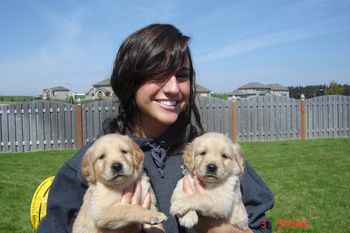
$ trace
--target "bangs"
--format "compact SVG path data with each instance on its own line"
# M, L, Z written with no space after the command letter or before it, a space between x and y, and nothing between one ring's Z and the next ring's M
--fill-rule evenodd
M160 54L155 58L155 64L154 68L149 71L151 71L150 75L169 75L174 73L180 70L188 63L190 65L187 68L191 69L192 65L190 61L187 45L185 44L181 46L180 44L176 46L175 46L171 49L167 50Z
M144 80L151 77L158 76L164 76L172 74L182 69L187 63L189 64L187 68L191 70L190 75L192 76L193 71L193 70L190 52L188 46L189 37L183 35L178 33L170 32L166 30L161 32L153 32L152 35L145 35L145 37L151 37L146 40L142 41L149 41L142 46L144 51L144 57L139 57L138 61L137 70L138 76ZM191 81L193 77L190 77Z

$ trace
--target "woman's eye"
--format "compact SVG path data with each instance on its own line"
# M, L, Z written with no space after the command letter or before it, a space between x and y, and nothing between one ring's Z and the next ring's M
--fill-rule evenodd
M147 79L147 81L149 81L156 84L163 84L166 80L167 78L163 75L154 75L156 76L152 76Z
M166 81L166 78L164 77L156 77L152 78L152 81L159 83L162 83Z
M181 82L182 82L186 81L190 79L189 75L185 74L176 74L176 79Z

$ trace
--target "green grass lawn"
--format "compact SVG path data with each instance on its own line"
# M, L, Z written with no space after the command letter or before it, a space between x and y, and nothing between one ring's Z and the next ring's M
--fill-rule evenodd
M264 142L241 143L247 159L264 179L275 195L275 206L268 214L272 222L274 228L274 232L318 232L322 233L331 232L350 232L350 188L349 184L350 178L350 138L344 139L324 139L318 140L296 141ZM309 228L278 228L286 225L285 221L293 221L293 219L298 222L304 221L309 224ZM284 225L279 225L280 221Z
M44 152L16 153L0 153L0 201L1 205L0 212L0 233L29 233L34 232L30 222L29 210L32 197L38 185L46 178L55 174L63 163L75 152L73 151L48 151Z
M267 214L272 222L275 233L282 232L350 232L350 222L349 218L350 208L350 189L348 183L350 179L350 138L345 139L330 139L299 141L260 142L247 142L241 143L247 159L271 188L275 196L275 207ZM0 201L1 205L0 214L0 232L8 232L33 233L29 216L29 209L32 196L39 183L47 177L55 174L61 165L72 155L75 151L48 151L46 152L0 154ZM306 228L278 228L278 222L293 221L299 222L304 221L310 225Z
M1 96L0 94L0 102L8 103L17 102L21 102L34 100L37 98L34 96Z

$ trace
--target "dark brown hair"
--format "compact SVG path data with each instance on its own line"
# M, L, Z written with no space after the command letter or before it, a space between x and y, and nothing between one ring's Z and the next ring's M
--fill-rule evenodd
M189 37L182 34L177 28L172 25L166 24L151 24L133 33L124 40L118 51L111 76L111 85L114 92L120 102L118 115L114 123L115 131L124 134L127 126L132 132L135 128L135 114L138 114L135 98L135 93L143 82L148 78L152 76L165 76L174 73L182 68L188 58L190 67L190 72L189 76L191 88L189 103L188 107L184 113L180 114L178 121L182 123L184 129L191 124L192 113L194 117L194 123L199 132L203 131L198 110L195 101L195 73L192 62L190 50L188 46Z

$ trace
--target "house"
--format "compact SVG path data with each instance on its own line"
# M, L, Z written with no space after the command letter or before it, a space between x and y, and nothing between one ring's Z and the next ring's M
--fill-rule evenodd
M88 97L92 99L104 99L113 98L114 96L112 88L110 84L110 78L103 80L96 83L92 85L92 87L87 94Z
M211 90L210 92L210 90L198 84L196 84L196 94L200 96L207 96L209 97L210 95Z
M43 97L41 97L45 100L56 99L69 99L69 98L74 96L75 93L71 90L62 86L58 86L56 87L45 89L43 91Z
M251 82L236 89L231 93L229 93L228 98L230 101L234 98L238 99L247 98L258 96L272 95L283 96L289 96L289 89L278 84L267 84L269 85L262 84L258 82Z

